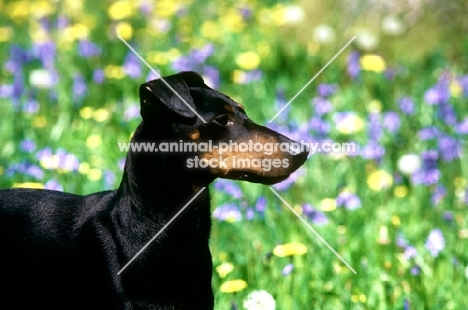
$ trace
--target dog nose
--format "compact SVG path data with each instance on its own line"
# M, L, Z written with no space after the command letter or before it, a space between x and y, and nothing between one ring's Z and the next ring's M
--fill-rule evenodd
M288 153L294 156L298 155L302 153L308 154L310 151L309 147L306 144L297 142L294 142L289 144L289 148Z

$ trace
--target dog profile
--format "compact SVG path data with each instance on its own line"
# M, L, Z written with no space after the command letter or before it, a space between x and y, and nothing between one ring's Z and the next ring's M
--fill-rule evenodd
M200 75L194 72L183 72L160 79L150 81L140 86L141 122L131 139L131 143L189 143L195 145L209 141L214 145L237 142L282 143L290 146L284 151L277 150L268 155L259 152L231 149L223 152L218 148L172 152L149 152L129 150L119 189L82 196L58 191L31 189L0 189L0 243L2 247L0 258L0 297L4 305L14 305L14 309L119 309L202 310L215 308L211 282L213 265L208 244L211 225L210 198L207 186L218 177L267 184L273 184L285 179L306 161L308 148L298 149L294 141L249 119L242 106L227 96L207 86ZM194 196L197 196L187 207L124 271L118 272ZM270 170L257 166L237 165L235 159L276 161ZM194 165L195 158L204 163L212 162L219 165Z

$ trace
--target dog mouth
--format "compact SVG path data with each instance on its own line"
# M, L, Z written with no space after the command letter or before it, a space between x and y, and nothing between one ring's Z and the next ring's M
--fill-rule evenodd
M257 183L267 185L272 185L278 183L287 179L290 175L290 173L274 176L260 175L257 173L250 172L246 171L231 171L228 175L223 178L225 178L242 181L247 181L253 183Z

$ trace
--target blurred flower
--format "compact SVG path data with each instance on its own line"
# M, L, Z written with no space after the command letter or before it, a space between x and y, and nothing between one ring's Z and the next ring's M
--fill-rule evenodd
M445 124L450 125L454 125L457 121L457 116L452 105L450 103L446 102L441 102L438 107L438 115L439 117Z
M55 180L49 180L49 181L45 183L44 187L45 189L59 191L63 191L63 187Z
M223 263L215 268L218 273L220 277L220 278L224 278L234 269L234 265L228 262L223 262Z
M234 293L242 290L246 288L247 286L247 282L243 280L237 279L238 280L233 280L224 282L221 286L220 289L221 292L226 293Z
M36 100L32 99L28 99L23 106L23 112L24 112L28 114L33 114L39 111L39 104Z
M408 187L404 185L400 185L396 187L394 191L394 195L398 198L402 198L407 196L408 192Z
M221 221L231 222L236 222L241 220L242 219L242 215L237 205L233 203L227 203L217 207L213 212L212 216L218 220Z
M84 96L85 95L87 90L87 86L84 78L83 75L79 74L75 74L73 81L73 97L75 102L81 100Z
M468 134L468 118L467 116L464 120L454 126L454 129L457 134Z
M311 205L306 203L302 205L302 211L305 216L310 220L311 220L313 224L318 225L326 225L328 222L328 218L325 216L323 212L317 210Z
M326 99L318 97L312 99L312 104L316 113L317 116L320 116L325 114L331 111L332 109L332 105L330 101Z
M294 269L294 265L290 263L286 265L282 270L282 275L285 276L289 275L292 271Z
M26 182L22 183L14 183L13 186L15 188L23 188L40 189L44 189L44 185L42 183L32 182Z
M80 40L78 44L78 54L83 57L87 57L86 58L100 55L102 51L100 47L86 39L84 40Z
M358 77L361 70L361 67L359 62L360 56L359 52L355 51L352 51L349 55L348 57L347 72L349 76L353 79L357 78Z
M391 175L387 172L383 170L376 170L369 175L367 179L367 183L369 187L370 188L375 191L380 191L387 188L391 187L393 183L393 179Z
M112 20L119 20L127 18L133 15L134 14L133 10L134 8L131 3L130 1L122 0L118 1L116 1L111 4L107 12L109 16Z
M88 148L93 149L100 147L102 143L102 138L100 135L96 134L89 135L86 141L86 144Z
M276 189L281 191L290 188L305 172L303 165L302 167L295 171L285 180L281 182L274 185L272 186Z
M129 40L132 38L133 34L133 29L130 23L126 22L119 22L115 27L115 33L120 36L125 40Z
M399 159L397 163L398 170L402 173L407 175L411 175L417 171L421 168L421 160L419 156L415 154L405 154L407 155L402 155Z
M447 191L444 186L439 184L436 189L431 198L431 201L433 205L436 205L440 203L446 195Z
M186 71L191 70L199 72L205 64L207 58L211 56L214 52L214 45L210 44L205 44L202 48L198 49L194 49L187 55L181 56L172 61L172 68L176 71Z
M36 144L33 140L27 139L20 141L20 148L24 151L29 153L33 152L36 148Z
M377 242L382 245L386 245L390 243L390 239L388 229L389 228L385 225L381 225L379 228L379 233L378 237Z
M252 220L254 218L255 214L254 210L251 208L247 208L246 213L246 219L248 220Z
M438 147L440 152L442 156L443 161L448 162L449 162L457 158L460 158L461 154L461 146L458 141L454 138L450 136L446 135L443 135L439 138L438 143Z
M441 104L442 103L447 102L450 97L450 92L447 86L443 84L439 83L430 88L425 92L424 97L425 102L431 105Z
M105 74L104 76L104 71L101 69L97 69L93 71L93 81L97 84L102 84L104 82Z
M278 257L283 257L297 255L302 255L306 253L307 253L307 248L304 244L300 243L296 243L292 242L293 243L289 243L281 245L276 246L273 250L273 254L277 256Z
M236 63L241 69L248 70L252 70L257 69L260 63L261 59L259 55L255 52L251 51L247 52L246 52L239 54L236 58Z
M373 141L369 141L366 145L365 144L361 152L361 156L366 159L375 160L381 160L385 153L385 148L381 145Z
M220 82L220 75L219 70L212 66L205 66L202 70L202 75L204 79L205 83L205 84L214 89L218 89Z
M335 199L331 198L324 198L320 203L320 207L322 211L329 212L335 210L337 206L337 203Z
M414 113L414 103L412 99L408 97L403 97L398 100L400 108L401 111L407 115L413 115Z
M323 98L327 98L334 94L338 89L338 85L336 84L328 84L322 83L317 86L317 92L319 96Z
M336 112L333 118L335 122L335 125L338 131L343 134L352 134L361 131L364 127L364 123L362 119L357 115L353 112Z
M373 50L378 46L379 42L379 38L373 33L367 30L361 30L356 34L356 38L355 42L357 46L359 46L362 50L369 51Z
M397 113L393 112L385 112L383 116L383 125L389 132L393 133L397 132L400 126L400 119Z
M407 246L404 251L403 255L406 260L410 260L412 258L417 256L417 251L415 247L413 246Z
M32 177L36 179L42 179L44 175L43 170L38 166L26 161L24 161L17 164L11 164L6 170L5 174L10 177L18 173L21 174Z
M141 66L141 62L138 58L132 51L128 52L124 62L122 66L126 74L130 77L135 79L140 77L142 73Z
M125 111L124 114L123 119L127 121L138 118L140 115L140 109L139 105L135 104L131 104Z
M56 52L57 48L55 43L52 41L44 41L46 42L35 43L33 44L32 53L37 59L39 59L43 67L48 70L53 70L54 68L54 64L56 60Z
M362 70L378 72L382 72L385 70L386 66L384 59L381 56L373 54L366 54L368 55L363 55L360 59L360 63Z
M291 24L296 24L300 22L304 19L305 14L304 10L301 6L297 5L287 5L284 9L284 18L286 23Z
M419 274L421 270L419 266L417 265L416 265L412 267L410 271L410 273L414 276L418 275ZM409 305L408 308L409 310Z
M42 69L38 69L34 70L31 70L30 74L29 75L29 83L33 86L40 88L50 88L55 85L58 81L58 77L55 74L48 70Z
M329 44L334 42L336 37L335 32L335 30L330 26L325 24L321 24L314 28L313 33L313 38L317 43L322 44Z
M264 213L265 210L267 205L267 201L266 197L262 196L260 197L259 197L255 205L255 210L260 213Z
M105 170L104 173L104 180L106 188L112 188L114 185L114 181L115 183L116 178L115 174L113 172L109 170Z
M437 151L433 150L424 151L421 155L422 161L422 168L414 173L412 176L412 180L414 184L425 184L423 185L437 184L439 180L440 176L440 172L438 168L438 160L439 156Z
M214 185L214 188L219 191L223 191L230 195L235 199L239 199L243 197L242 191L238 184L237 184L233 181L225 179L217 179Z
M347 190L342 190L344 191L341 191L336 199L337 208L338 207L344 207L349 210L353 210L357 209L361 207L361 202L358 196L355 194Z
M429 140L438 138L440 134L440 130L437 127L433 126L429 126L431 127L426 127L422 129L418 132L418 138L422 140Z
M276 306L276 303L273 297L267 292L263 290L258 290L260 291L254 291L250 293L244 301L243 304L244 308L248 310L275 310Z
M314 116L309 120L307 125L309 129L314 131L320 135L320 136L324 136L325 135L330 131L331 127L330 123L326 121L322 120L322 118L317 116Z
M404 33L406 29L404 24L397 16L393 15L387 15L382 19L381 24L382 31L387 35L396 36L400 35Z
M4 84L0 85L0 98L8 98L12 96L13 94L13 85L11 84Z
M430 252L433 257L437 257L440 251L444 249L445 247L445 240L442 233L440 229L435 229L431 231L425 244L426 249L430 251Z
M260 70L253 70L249 71L239 70L233 70L232 75L232 79L235 84L247 84L253 81L256 81L260 79L262 75L262 71ZM281 114L284 115L284 113Z

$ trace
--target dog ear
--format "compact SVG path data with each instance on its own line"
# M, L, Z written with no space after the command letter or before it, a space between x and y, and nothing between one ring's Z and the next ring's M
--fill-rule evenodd
M146 121L157 121L172 120L176 117L188 122L193 121L198 116L192 111L196 109L193 99L190 93L190 87L209 87L204 84L203 78L197 73L188 71L150 81L140 86L140 94L141 116Z

